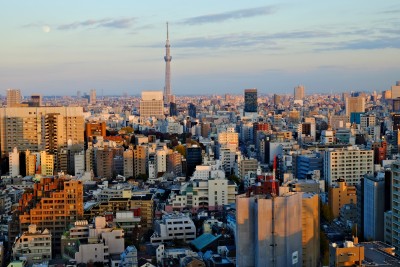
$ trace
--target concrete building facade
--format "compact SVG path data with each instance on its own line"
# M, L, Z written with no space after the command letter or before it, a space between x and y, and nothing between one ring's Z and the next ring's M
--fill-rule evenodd
M361 149L355 146L351 146L344 149L329 149L325 151L324 164L324 174L326 183L330 186L335 183L338 179L342 179L349 185L354 185L358 184L361 178L366 174L373 173L374 169L374 151Z

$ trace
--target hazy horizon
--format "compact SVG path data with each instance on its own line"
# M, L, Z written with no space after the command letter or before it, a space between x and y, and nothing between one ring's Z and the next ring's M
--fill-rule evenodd
M169 21L172 62L171 67L171 77L172 93L177 95L216 94L242 94L244 88L257 88L260 94L291 94L295 85L302 84L306 87L306 94L354 91L386 91L400 79L400 29L400 3L393 0L383 2L347 1L322 2L308 1L270 1L234 2L226 0L220 1L183 2L176 0L171 1L134 2L130 1L104 2L89 0L84 2L43 0L22 3L13 1L4 2L0 13L3 19L0 29L3 37L0 53L0 89L3 96L7 88L18 88L26 96L33 93L45 95L76 95L77 90L87 94L93 88L105 95L139 95L141 90L163 90L165 65L164 61L166 32L165 23Z

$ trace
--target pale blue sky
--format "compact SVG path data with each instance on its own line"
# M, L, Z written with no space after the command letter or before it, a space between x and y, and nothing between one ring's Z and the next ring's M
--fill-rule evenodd
M242 93L244 88L258 88L260 93L291 93L294 86L304 84L307 92L340 92L348 90L386 90L400 78L400 3L396 0L374 1L359 0L345 1L238 1L234 0L192 1L175 0L169 1L106 1L96 0L74 1L10 1L0 0L0 43L0 87L4 93L7 88L20 88L25 96L31 93L75 95L77 91L86 92L93 88L105 94L139 94L141 90L164 89L165 22L169 20L172 61L172 92L176 94L221 93Z

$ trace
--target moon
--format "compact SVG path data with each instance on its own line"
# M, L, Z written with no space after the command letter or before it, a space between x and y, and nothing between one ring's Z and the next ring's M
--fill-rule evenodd
M46 25L42 27L42 31L45 33L49 33L51 30L51 28L47 25Z

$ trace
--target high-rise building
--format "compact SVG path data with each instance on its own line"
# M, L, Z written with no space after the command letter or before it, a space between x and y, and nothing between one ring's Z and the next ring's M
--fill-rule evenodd
M32 151L39 151L44 150L54 155L61 147L67 147L68 144L75 144L80 145L83 150L84 140L84 128L83 107L28 107L20 108L17 107L13 108L0 108L0 145L2 158L14 149L14 147L21 151L29 150Z
M9 222L13 229L18 228L19 232L23 232L28 231L29 224L36 224L38 230L42 231L47 228L51 232L52 242L52 251L56 253L60 253L61 240L61 236L71 223L82 218L83 214L83 186L82 181L72 180L68 180L64 178L42 178L39 183L34 184L33 192L25 192L19 202L18 208L13 217L13 221ZM9 236L11 240L15 240L15 236ZM10 231L13 235L18 231Z
M176 103L170 102L170 108L169 106L170 112L170 116L177 116L178 114L177 110L177 106Z
M50 154L49 154L45 151L41 151L40 154L40 164L41 174L45 176L52 176L54 173L54 155Z
M392 210L389 214L390 219L388 221L386 218L385 227L386 229L386 224L389 224L388 229L391 233L390 238L392 240L387 240L394 246L397 251L400 249L400 227L397 225L400 220L400 192L398 189L400 185L400 160L396 160L391 166L392 175L391 202L391 206Z
M334 183L339 179L343 179L349 185L354 185L358 184L360 180L364 175L369 173L373 173L374 169L374 151L372 150L359 149L357 146L352 146L345 149L330 149L325 151L324 164L324 176L327 183L330 187Z
M164 98L164 104L168 104L171 102L176 102L172 99L171 84L171 74L170 65L172 58L170 54L170 45L169 38L168 21L167 23L167 38L165 47L166 49L166 54L164 57L165 63L166 61L165 75L165 79Z
M399 98L400 96L400 81L398 81L397 80L396 85L391 86L391 98L394 99Z
M275 106L279 105L281 102L281 96L276 94L274 94L273 97L273 101Z
M21 97L22 99L21 93L19 89L7 89L7 107L18 107L21 102Z
M186 162L187 166L186 173L186 177L191 177L195 170L197 165L201 165L202 161L202 149L200 146L194 145L190 147L186 147Z
M134 177L136 177L139 175L145 175L146 173L148 161L148 151L146 146L139 145L138 144L134 150Z
M242 267L267 266L302 266L303 262L302 243L302 193L290 193L285 195L269 198L262 197L258 198L250 196L241 195L236 197L236 208L237 212L236 219L236 266Z
M36 168L37 162L38 153L31 153L28 149L25 153L25 157L26 175L29 176L34 176L36 172Z
M188 106L188 115L192 118L196 118L196 107L193 103L189 103Z
M182 171L182 156L179 152L175 151L173 153L169 153L167 156L167 172L169 173L173 173L178 176L181 175Z
M376 177L372 174L365 176L363 189L364 191L363 212L364 217L363 220L363 235L366 240L384 241L384 227L385 197L385 172L379 172Z
M140 102L140 116L141 120L144 120L151 117L157 117L155 118L160 119L164 118L163 107L163 92L161 91L142 91L142 98Z
M305 94L305 87L303 85L299 85L294 88L294 100L304 100Z
M352 112L353 113L364 113L365 111L365 99L362 95L360 96L352 97L350 96L345 99L345 104L346 116L350 116Z
M340 180L336 183L339 185L335 186L329 186L328 195L328 200L329 206L333 216L336 218L340 215L340 210L344 205L352 203L355 204L357 203L357 197L356 190L355 186L348 185L344 180Z
M19 153L17 148L15 147L11 153L9 153L9 175L12 177L17 177L19 174L20 176L20 158Z
M95 89L91 89L89 99L89 103L92 104L96 104L96 91Z
M244 108L244 112L248 112L255 113L258 111L258 98L257 89L245 89L244 92L244 100L245 104Z
M134 175L134 159L133 157L134 153L132 148L129 148L123 152L123 156L124 166L123 168L124 172L123 176L128 178L129 177L133 177Z
M39 94L33 94L33 96L32 94L29 102L29 106L34 107L41 107L42 105L42 96Z
M113 155L114 157L113 149L109 148L110 147L107 147L103 148L97 148L95 151L95 164L96 162L95 174L97 177L110 178L113 176Z
M227 130L226 132L222 132L218 133L218 149L225 148L227 148L233 152L235 152L238 150L239 142L239 134L236 132Z

